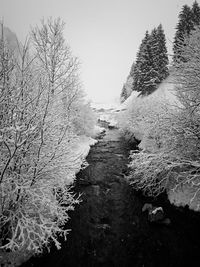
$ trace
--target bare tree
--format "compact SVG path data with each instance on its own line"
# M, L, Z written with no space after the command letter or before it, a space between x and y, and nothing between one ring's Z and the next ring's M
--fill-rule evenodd
M65 126L64 106L60 92L63 92L63 86L67 83L71 85L70 76L68 72L64 70L64 66L60 67L67 77L55 76L55 81L49 79L51 72L47 73L41 66L38 61L36 56L30 57L28 41L24 46L18 58L14 58L10 53L2 36L0 54L1 58L0 103L1 118L0 129L0 144L1 148L0 157L0 197L1 219L1 249L10 249L13 251L18 251L22 249L38 252L42 250L43 246L48 246L51 239L59 249L60 245L57 238L58 234L66 236L68 230L61 228L69 218L68 213L78 201L74 196L69 186L69 170L70 166L69 162L70 152L69 142L74 135L68 131L69 125ZM58 48L57 53L61 53Z

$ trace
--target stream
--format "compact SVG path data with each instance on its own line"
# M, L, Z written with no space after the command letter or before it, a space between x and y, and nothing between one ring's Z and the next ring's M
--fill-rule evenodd
M118 129L107 129L105 134L96 145L92 147L87 158L89 166L78 174L75 187L76 193L80 192L82 201L70 215L71 218L66 227L72 229L68 237L67 242L62 241L62 249L58 250L52 247L50 253L45 253L29 260L24 266L85 267L117 267L119 266L124 267L128 266L139 267L167 267L200 266L200 219L199 215L185 208L176 208L170 205L164 195L156 200L144 197L139 193L134 191L128 184L125 177L128 171L127 165L130 146L120 136ZM150 223L147 218L147 214L142 211L142 206L147 202L162 206L167 216L171 221L171 225L162 225ZM135 149L136 145L130 148Z

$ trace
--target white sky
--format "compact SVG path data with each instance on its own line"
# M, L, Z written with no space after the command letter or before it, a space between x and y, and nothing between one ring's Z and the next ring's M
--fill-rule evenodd
M178 20L178 14L184 4L192 5L193 0L91 0L0 0L0 18L4 18L4 24L17 34L18 38L23 41L28 33L31 25L34 26L40 23L40 19L51 16L56 18L58 16L66 22L65 37L72 49L74 55L79 57L82 64L81 69L82 74L81 78L86 92L93 101L102 102L108 102L116 100L119 96L123 85L130 70L132 63L136 56L137 51L146 30L150 30L162 23L166 35L169 51L171 54L171 43L173 40L176 24Z

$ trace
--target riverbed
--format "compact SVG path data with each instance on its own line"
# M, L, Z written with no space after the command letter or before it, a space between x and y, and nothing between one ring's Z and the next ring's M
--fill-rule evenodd
M71 219L66 227L72 229L66 242L62 241L62 246L61 250L57 250L53 247L49 253L33 258L23 265L23 266L86 267L117 267L119 266L124 267L128 266L139 267L167 267L200 266L200 232L199 228L200 222L199 214L190 211L186 209L178 209L170 205L164 195L155 200L143 197L141 193L135 192L129 185L126 179L126 174L128 173L129 149L136 149L137 144L129 144L121 137L118 129L107 129L105 134L96 145L92 147L87 159L89 166L77 175L76 183L74 188L76 193L82 193L81 197L82 201L70 215ZM162 205L167 217L171 220L171 225L164 225L154 224L149 222L146 213L142 212L142 208L145 202L150 202L156 205Z

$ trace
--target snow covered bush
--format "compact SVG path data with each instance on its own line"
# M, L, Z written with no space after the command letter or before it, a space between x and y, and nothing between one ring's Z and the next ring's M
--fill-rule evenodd
M74 131L79 135L93 136L94 127L96 127L97 118L94 112L91 107L90 103L82 100L80 101L76 101L73 106L74 112L73 119L73 123Z
M60 249L59 236L66 237L68 230L63 228L69 218L68 211L73 210L75 205L79 202L78 197L73 194L71 186L77 170L77 163L73 154L74 145L77 141L78 135L74 130L75 108L80 102L82 116L90 118L90 110L87 105L83 106L84 99L80 89L77 73L77 59L72 56L69 47L65 45L63 34L64 23L59 19L54 20L50 19L43 21L41 27L32 28L31 40L20 49L18 57L14 56L7 46L3 34L0 41L0 161L0 250L14 251L29 250L35 253L41 252L44 247L49 247L50 242L54 243L56 247ZM35 51L34 55L29 51ZM83 131L84 135L87 129Z
M133 92L131 96L122 104L121 111L118 117L118 123L120 127L122 134L133 142L135 138L140 141L140 148L148 151L155 150L160 147L160 139L159 135L164 135L159 132L157 126L161 121L160 119L164 116L162 115L170 112L172 103L175 103L175 97L173 93L173 85L171 79L167 78L155 92L150 95L146 96L142 96L137 92Z
M200 95L199 91L200 83L200 30L196 29L189 38L187 38L181 48L184 60L175 64L172 76L172 80L175 85L174 91L177 101L173 101L167 102L165 98L160 102L161 106L159 104L159 100L156 96L156 102L153 98L157 93L152 94L152 99L148 99L152 103L147 106L148 100L140 101L140 108L135 109L135 105L131 108L135 111L131 113L132 119L131 125L137 133L137 129L141 134L139 136L142 141L140 145L141 151L138 153L132 153L131 158L130 167L132 170L128 178L137 189L141 189L149 195L156 195L167 189L169 195L176 204L174 192L180 191L187 196L185 200L182 200L182 204L186 204L195 209L199 209L200 201L200 177L199 173L200 163L199 159L200 153L200 112L199 108L200 104ZM157 92L161 89L160 87Z

